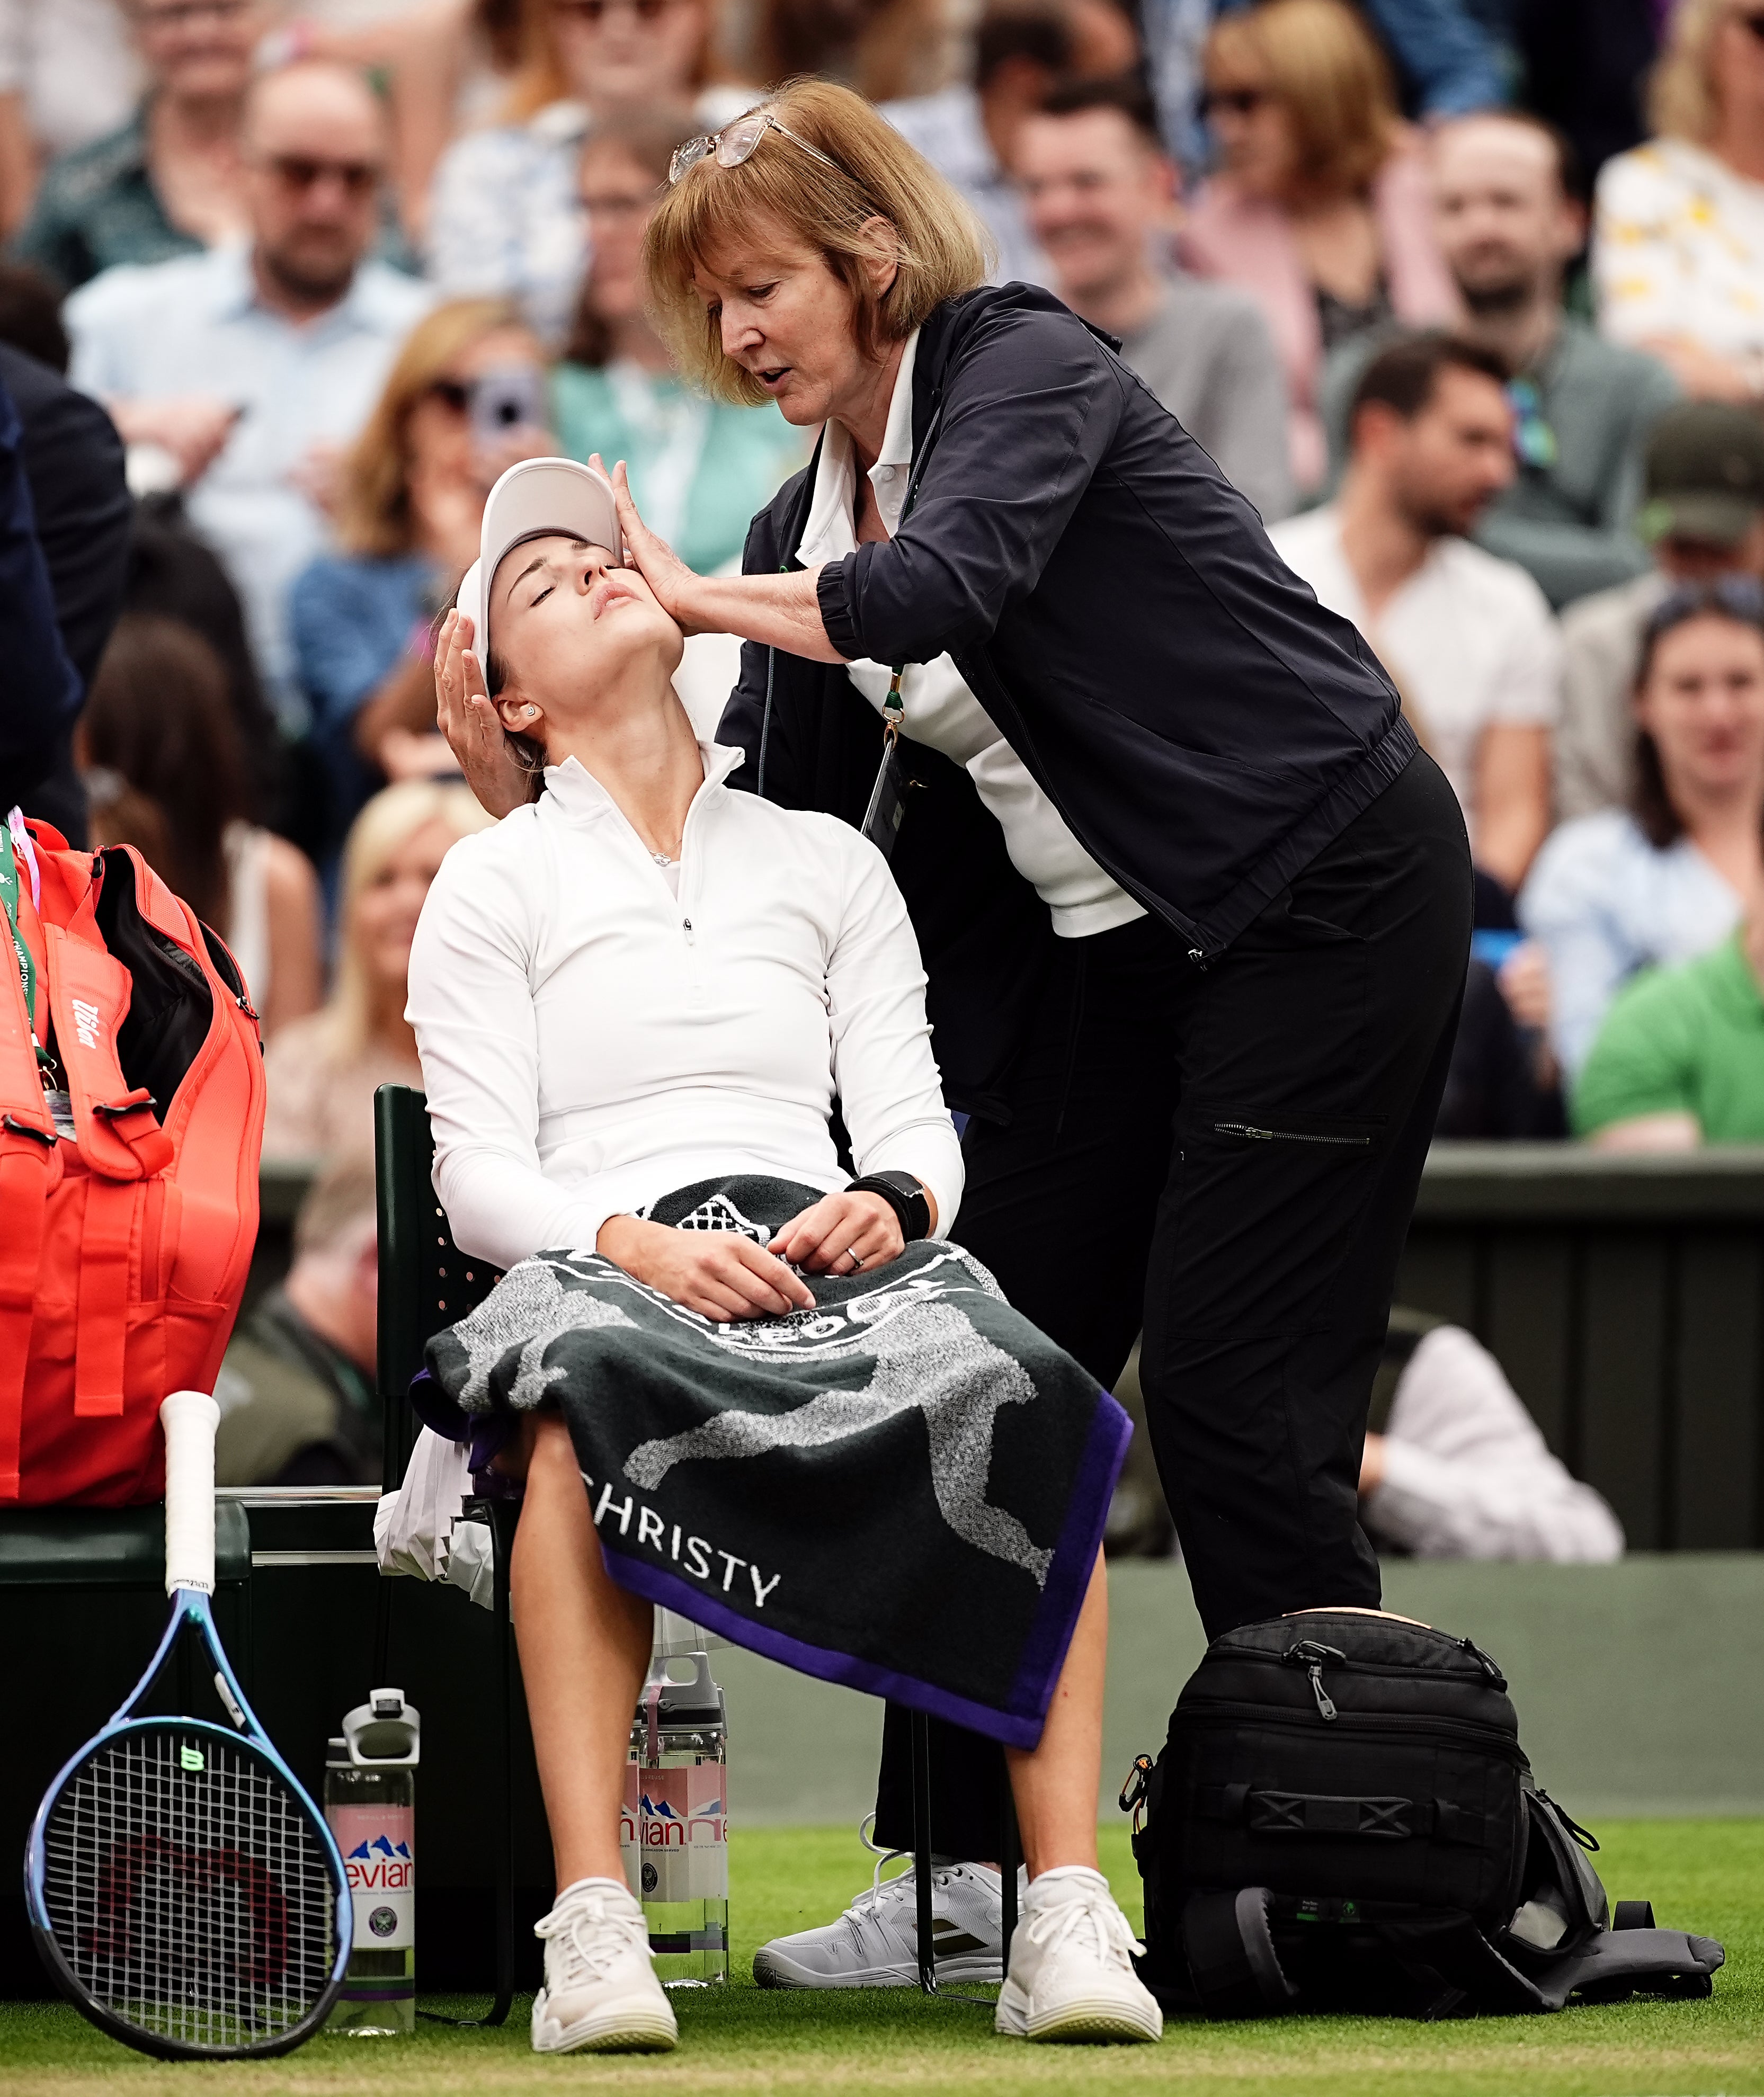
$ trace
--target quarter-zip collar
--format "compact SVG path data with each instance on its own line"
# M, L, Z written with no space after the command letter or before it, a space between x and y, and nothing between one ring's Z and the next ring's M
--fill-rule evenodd
M605 785L572 755L560 765L546 767L544 774L546 790L567 821L585 824L610 813L630 825ZM729 776L745 761L745 752L740 748L700 741L698 745L705 775L689 807L687 821L689 824L694 812L711 794L724 790Z

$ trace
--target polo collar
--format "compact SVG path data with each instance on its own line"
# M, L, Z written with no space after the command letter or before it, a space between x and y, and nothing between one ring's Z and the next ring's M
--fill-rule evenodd
M804 564L841 559L855 549L854 503L856 468L855 449L844 426L831 421L825 425L817 454L808 518L794 554ZM905 344L891 396L881 449L868 476L891 532L895 528L913 456L913 380L921 331L916 329Z

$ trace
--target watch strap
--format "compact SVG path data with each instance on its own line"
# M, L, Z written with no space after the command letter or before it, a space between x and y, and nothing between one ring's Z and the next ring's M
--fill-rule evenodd
M875 1193L889 1203L900 1224L904 1237L908 1243L929 1237L930 1228L930 1206L923 1184L913 1175L904 1171L891 1171L864 1175L850 1182L847 1190Z

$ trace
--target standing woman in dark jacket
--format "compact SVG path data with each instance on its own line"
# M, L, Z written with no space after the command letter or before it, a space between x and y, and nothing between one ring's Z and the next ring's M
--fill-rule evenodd
M876 822L921 943L947 1097L971 1114L960 1238L993 1270L1009 1298L1108 1384L1144 1324L1141 1373L1155 1451L1207 1633L1310 1606L1380 1604L1379 1568L1355 1513L1364 1421L1400 1250L1446 1074L1471 921L1468 847L1454 795L1401 716L1397 694L1353 626L1324 611L1272 550L1255 512L1100 336L1040 290L985 287L982 235L959 197L855 94L807 81L681 155L646 243L652 300L682 368L721 399L776 401L791 423L826 426L813 460L753 522L741 577L697 576L623 504L628 555L681 624L743 637L742 671L719 737L747 751L746 780L771 799L864 821L884 749L891 665L904 665L899 819ZM461 635L443 652L442 715L483 799L500 809L525 798ZM961 1858L991 1857L997 1823L982 1758L950 1729L939 1740L933 1848ZM774 1984L822 1985L862 1978L820 1931L761 1954ZM890 1723L878 1837L908 1841L902 1724ZM891 1977L882 1935L869 1978Z

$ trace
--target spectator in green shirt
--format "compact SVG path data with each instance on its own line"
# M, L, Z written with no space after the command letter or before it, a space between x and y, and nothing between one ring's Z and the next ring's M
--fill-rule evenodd
M1716 949L1677 967L1648 972L1620 993L1601 1029L1574 1093L1574 1129L1602 1149L1678 1150L1705 1143L1764 1142L1764 916L1756 902L1745 923Z

